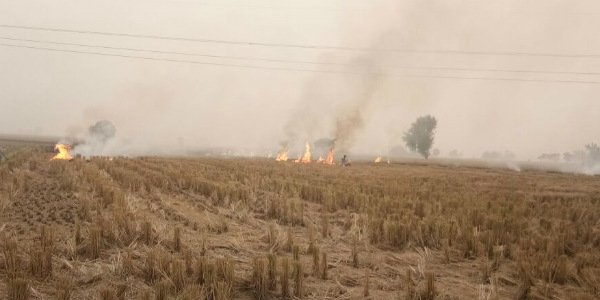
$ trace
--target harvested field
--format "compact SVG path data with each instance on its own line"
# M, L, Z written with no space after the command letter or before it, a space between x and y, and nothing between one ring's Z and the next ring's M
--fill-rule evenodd
M17 145L8 147L9 162L0 164L0 299L190 299L436 299L600 299L600 177L596 176L438 165L354 163L350 168L313 164L280 163L265 159L175 158L95 158L91 160L49 161L51 150L46 146Z

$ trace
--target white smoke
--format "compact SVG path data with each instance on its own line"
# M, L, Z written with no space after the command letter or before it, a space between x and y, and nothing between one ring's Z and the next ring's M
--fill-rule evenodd
M506 168L513 171L519 172L521 171L521 167L516 163L518 162L512 161L506 161Z
M110 155L111 151L109 150L114 148L113 146L114 140L117 130L113 123L107 120L102 120L89 127L87 132L83 138L83 143L76 145L71 152L76 155L80 155L86 157L102 155Z
M571 173L587 175L593 176L596 175L600 175L600 164L594 164L596 165L590 164L575 164L571 163L569 164L565 164L560 168L560 172L567 173Z

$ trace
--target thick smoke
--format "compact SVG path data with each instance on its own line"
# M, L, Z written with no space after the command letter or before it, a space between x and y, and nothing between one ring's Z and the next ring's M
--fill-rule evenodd
M207 64L193 64L5 48L0 56L0 80L4 97L0 101L0 133L74 137L84 142L76 150L91 155L183 155L209 152L267 155L288 146L292 157L303 152L306 139L313 142L322 137L338 138L335 151L336 159L342 154L384 156L396 145L402 146L402 134L418 116L430 114L441 120L434 146L447 154L454 148L466 158L480 159L483 150L512 149L521 161L536 161L540 153L563 153L597 140L600 135L600 106L597 85L547 81L596 81L593 75L570 75L563 72L592 72L600 68L600 60L562 57L458 54L465 52L582 54L600 52L600 37L593 34L600 21L588 12L599 10L600 1L582 0L576 6L567 1L497 1L491 6L479 1L416 0L400 1L384 0L360 1L361 11L348 10L349 1L307 0L300 5L331 6L334 10L300 10L224 9L219 13L199 7L145 3L131 4L134 9L118 12L102 0L86 6L55 7L50 4L42 10L32 10L27 1L18 1L8 10L0 11L0 17L17 20L37 20L39 13L88 29L141 34L299 45L321 45L326 47L304 48L181 42L152 39L95 40L99 44L121 43L124 48L131 42L140 48L245 58L252 60L199 57L153 53L153 57L164 59L192 60ZM114 137L95 143L87 128L99 120L110 120L118 130ZM20 35L22 31L4 28L5 35ZM160 24L147 19L148 14L165 19ZM534 73L501 72L488 70L530 70ZM253 68L224 67L219 64L249 65ZM130 28L131 10L139 28ZM91 9L99 14L83 19L77 16L87 15ZM222 30L230 27L233 14L236 22L235 30ZM283 60L296 62L268 62L253 59ZM89 38L82 36L75 42L86 44ZM387 74L391 76L359 75L354 73ZM516 79L520 81L495 80L483 78ZM298 5L297 1L284 1L291 6ZM322 72L292 72L287 69Z
M294 147L298 147L303 149L304 141L313 139L319 133L320 129L323 125L322 120L327 118L326 114L329 109L322 104L326 103L328 98L327 91L319 80L310 79L306 84L306 86L303 90L303 100L291 111L283 129L284 138L280 143L281 149L288 149Z
M102 120L89 127L87 132L83 139L83 143L76 145L73 149L73 154L78 154L87 157L101 155L110 155L113 153L111 144L114 140L117 130L113 123L107 120Z
M330 148L334 146L336 140L327 138L321 138L317 140L312 144L317 148Z
M293 110L292 114L284 128L284 138L286 146L290 142L300 142L304 139L311 139L318 132L336 139L335 149L339 151L350 152L355 150L366 151L376 150L363 141L361 134L378 122L373 122L373 116L380 112L381 104L395 105L399 103L412 105L414 107L405 107L404 112L427 103L418 95L419 85L406 83L398 84L397 79L389 80L388 76L400 72L389 67L410 62L406 55L385 51L373 51L355 51L335 54L329 53L321 57L323 63L334 61L344 65L339 70L350 73L363 73L342 75L332 84L332 81L324 80L322 74L314 75L305 85L303 102L301 101L299 109ZM416 31L407 29L408 25L417 26L424 20L414 17L414 13L423 7L419 4L399 8L392 18L375 18L366 24L361 24L360 29L348 24L342 44L358 44L367 49L390 49L407 47L405 43L412 43L419 39ZM359 32L370 32L367 36L360 36ZM324 70L331 70L331 66L327 66ZM376 134L377 138L382 139L381 134ZM330 107L322 107L327 103ZM358 144L358 139L364 143Z
M363 54L351 59L348 64L353 67L374 75L350 76L342 78L339 85L332 86L322 81L320 77L316 76L307 82L304 93L306 99L300 103L300 107L293 111L284 128L285 140L279 144L286 149L290 144L299 143L305 139L312 140L317 134L326 132L336 140L334 146L345 151L351 149L359 132L363 129L368 122L375 102L377 101L376 94L383 80L384 75L375 75L385 71L377 69L376 56L370 57Z
M354 99L348 99L349 101L339 110L335 117L335 126L333 135L336 139L336 147L346 150L350 149L354 144L356 136L364 127L370 116L371 107L375 100L373 97L379 85L380 76L375 77L363 80L356 87L357 90Z
M106 120L102 120L93 125L89 127L88 131L89 135L89 140L100 144L104 144L110 139L114 137L116 133L116 128L111 122Z

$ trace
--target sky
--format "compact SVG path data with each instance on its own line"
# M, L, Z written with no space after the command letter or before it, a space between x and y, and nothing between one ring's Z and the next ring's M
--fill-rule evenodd
M513 151L521 160L532 159L542 153L574 151L591 142L600 143L600 15L599 1L515 0L350 0L258 1L220 0L78 1L2 0L0 4L0 25L4 25L179 38L196 40L144 38L0 27L0 134L27 134L72 137L84 137L88 127L101 120L110 120L117 129L116 151L144 154L207 147L228 147L275 153L284 146L301 153L305 139L336 138L351 152L385 156L393 145L402 144L402 134L418 116L430 114L438 119L435 146L445 153L455 149L470 157L479 157L483 151ZM159 59L155 60L33 49L21 46ZM151 50L155 52L120 50L113 47ZM33 41L77 44L89 47L42 43ZM191 55L157 53L157 51L197 54Z

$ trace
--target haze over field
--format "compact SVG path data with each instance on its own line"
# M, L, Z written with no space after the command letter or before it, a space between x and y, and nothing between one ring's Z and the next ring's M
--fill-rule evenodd
M519 159L532 159L544 152L562 152L582 149L585 144L600 141L600 55L600 35L599 1L568 1L392 0L225 1L53 1L13 0L0 2L0 24L9 25L227 41L278 44L265 46L236 43L215 43L86 34L0 27L0 122L0 133L85 137L89 126L106 119L116 126L115 147L126 154L146 154L212 147L234 147L275 152L288 143L294 151L302 152L305 139L338 138L339 145L355 153L386 154L392 146L402 143L402 134L419 115L431 114L439 120L434 148L447 152L456 148L467 156L479 157L484 150L513 151ZM247 58L311 62L319 64L264 61L157 53L41 43L30 40ZM104 56L5 46L21 46L185 61L189 63ZM562 72L570 74L473 71L455 69L516 70ZM447 53L442 51L494 52L494 55ZM390 68L394 67L450 68L454 70ZM390 51L394 49L417 50L426 52ZM259 69L214 64L253 66ZM550 55L520 55L516 53L554 54ZM515 82L499 79L523 79Z

